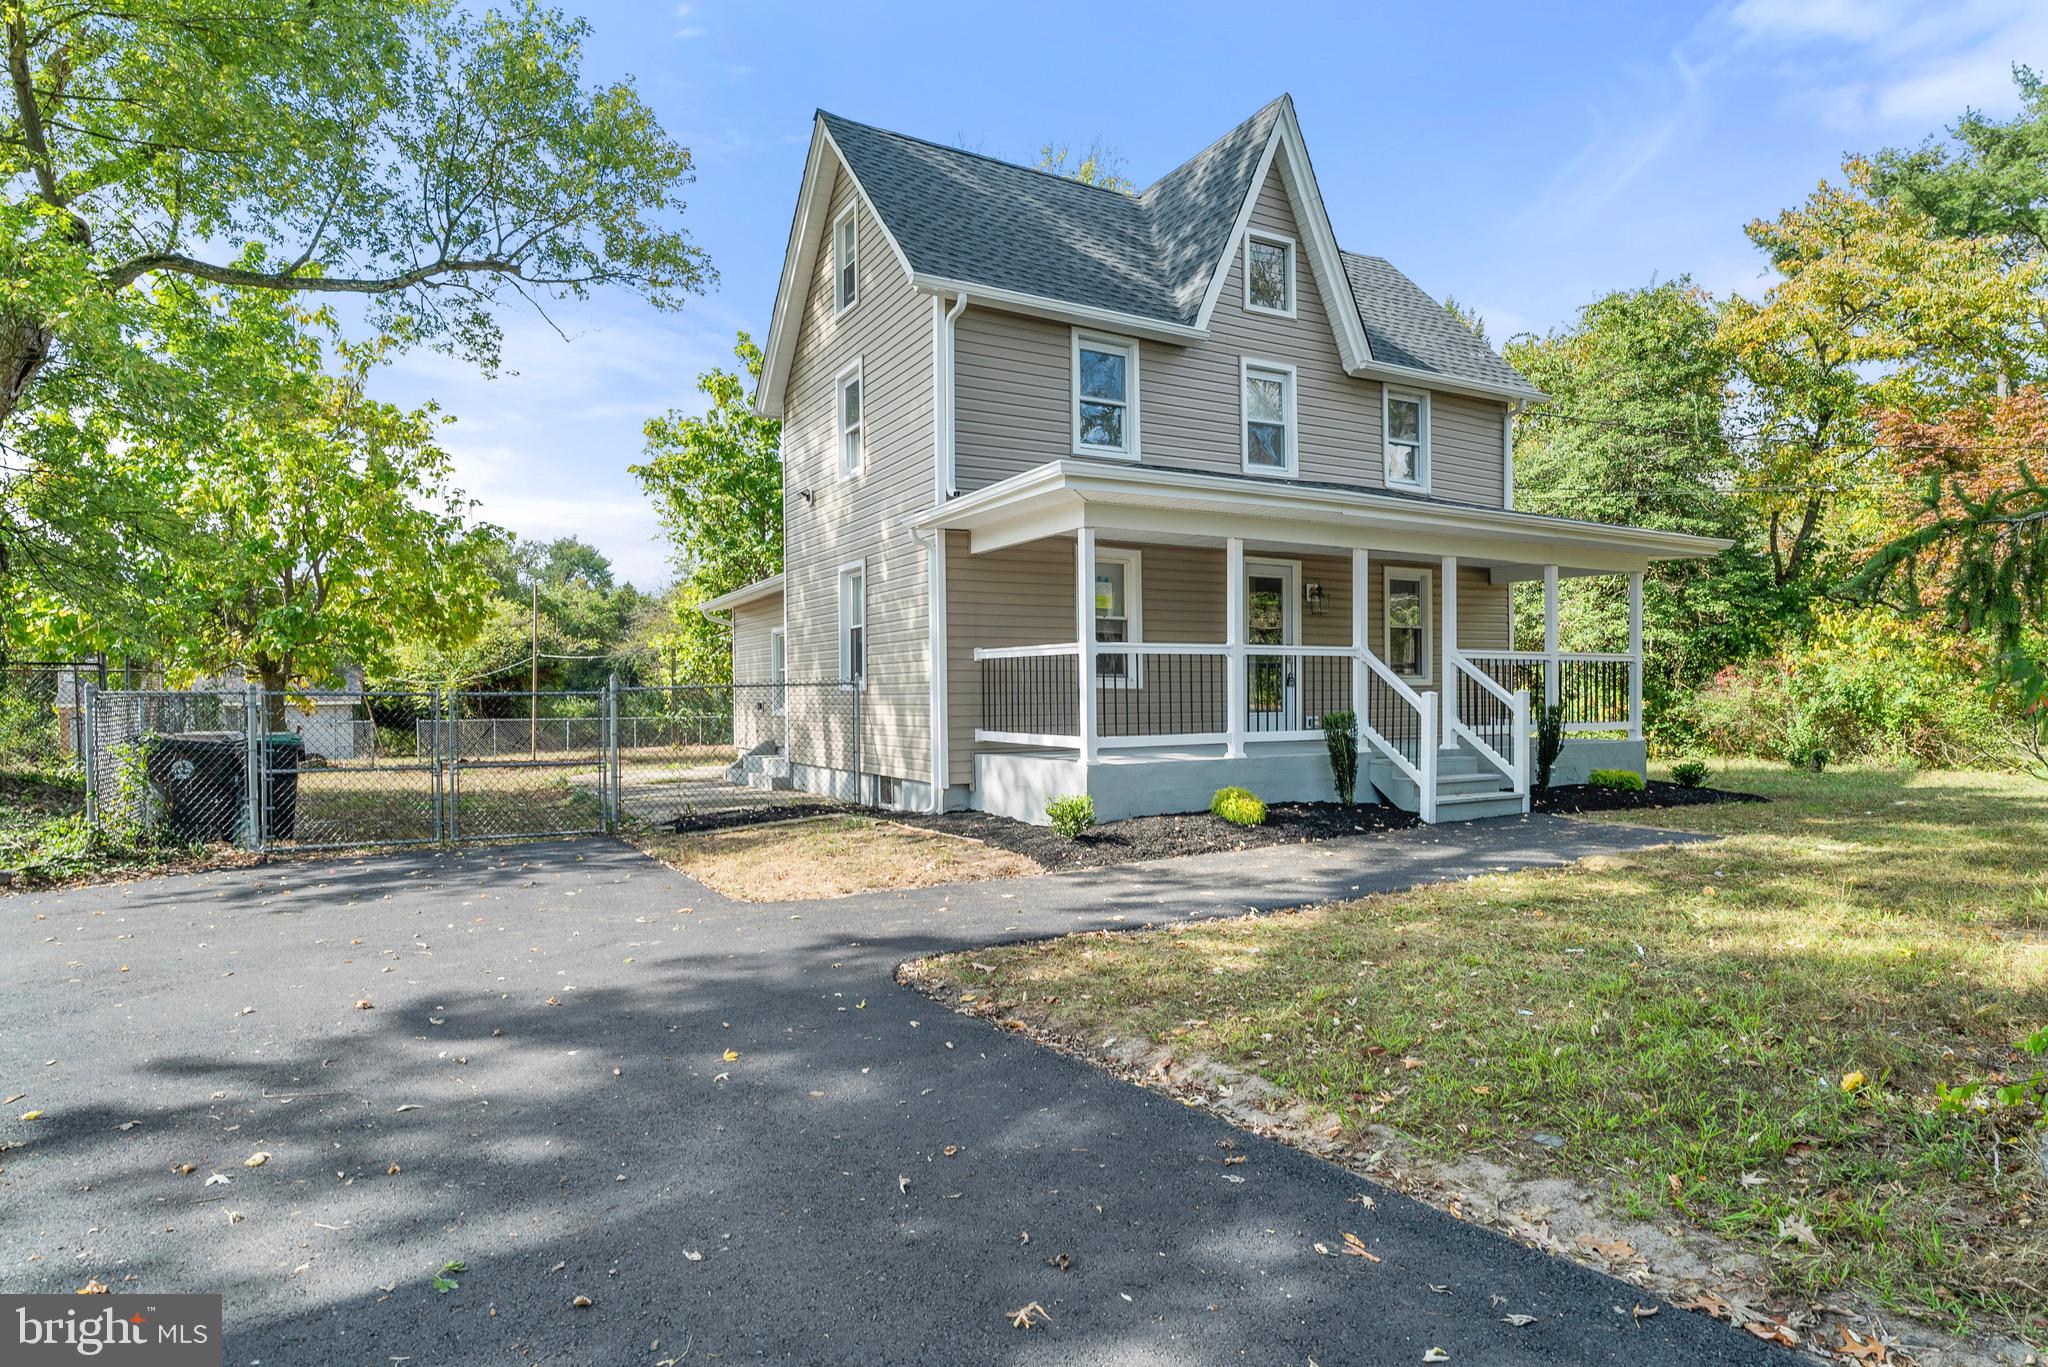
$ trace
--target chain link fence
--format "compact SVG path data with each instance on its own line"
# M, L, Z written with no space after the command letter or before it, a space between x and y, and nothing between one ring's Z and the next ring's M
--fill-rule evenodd
M258 690L165 691L81 689L77 741L86 765L88 820L134 844L231 842L256 849L321 849L551 837L623 830L676 830L775 819L875 792L865 775L860 690L840 684L779 682L524 693L380 690L285 695Z
M81 771L83 748L83 695L86 685L106 686L107 669L99 662L15 662L0 666L0 769L48 773Z

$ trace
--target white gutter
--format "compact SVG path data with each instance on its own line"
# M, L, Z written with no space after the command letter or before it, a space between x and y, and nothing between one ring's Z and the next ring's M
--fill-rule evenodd
M1120 311L1070 303L1053 298L920 273L911 275L912 288L922 293L938 295L964 294L971 291L979 304L1079 325L1112 329L1120 333L1183 346L1207 339L1210 333L1204 328L1128 314Z

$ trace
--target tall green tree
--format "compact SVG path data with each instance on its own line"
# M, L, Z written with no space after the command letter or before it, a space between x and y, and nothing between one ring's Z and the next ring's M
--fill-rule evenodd
M468 521L469 502L452 486L450 463L433 438L440 421L432 408L406 411L367 396L366 382L383 346L320 341L333 320L265 292L180 290L186 327L165 332L170 348L190 347L194 369L254 376L239 405L216 412L209 441L155 452L163 468L179 470L172 506L193 536L155 559L157 637L165 662L205 674L236 666L271 691L335 683L349 664L376 667L408 631L459 637L475 630L489 589L485 552L499 533Z
M1720 667L1764 645L1781 626L1784 611L1730 489L1738 467L1721 420L1734 380L1733 360L1721 342L1713 301L1684 277L1644 288L1609 293L1584 308L1571 325L1540 337L1521 335L1507 344L1506 358L1551 398L1516 421L1515 498L1521 510L1735 539L1738 547L1711 560L1663 562L1653 567L1645 588L1647 692L1652 706L1705 681ZM1617 649L1627 620L1623 589L1610 575L1565 583L1561 607L1566 642L1580 649ZM1518 603L1518 626L1542 621L1533 594Z
M699 376L698 388L710 401L702 417L672 410L645 423L646 462L631 467L656 506L679 576L670 629L689 670L701 677L725 677L730 667L729 628L702 615L697 604L781 571L783 564L782 481L779 420L758 416L753 407L764 357L749 335L741 331L734 350L745 376L717 367Z
M1077 155L1068 144L1048 142L1041 147L1035 166L1040 170L1086 184L1133 195L1138 187L1122 174L1124 159L1116 150L1097 137Z
M1871 190L1880 199L1893 200L1930 219L1943 235L2001 240L2013 259L2048 254L2048 86L2030 67L2014 66L2013 76L2023 108L2010 119L2000 120L1971 109L1948 128L1949 139L1930 138L1912 149L1887 149L1872 157Z
M660 308L674 307L712 278L706 260L677 224L691 155L665 134L629 82L591 83L580 69L588 25L543 7L481 14L446 0L372 0L340 5L287 0L157 0L145 5L76 5L63 0L15 0L0 10L9 76L0 102L0 576L14 577L64 558L75 574L118 573L121 556L98 556L83 521L39 488L117 489L123 499L148 491L151 480L101 485L111 437L65 421L88 402L102 427L124 421L138 431L204 422L205 403L155 359L162 343L156 283L168 278L285 295L348 295L364 300L373 326L399 343L427 342L492 366L497 358L499 309L510 301L544 307L603 286L633 291ZM117 520L133 536L151 534L138 514ZM125 513L118 502L101 502L92 517ZM31 591L0 581L0 600Z

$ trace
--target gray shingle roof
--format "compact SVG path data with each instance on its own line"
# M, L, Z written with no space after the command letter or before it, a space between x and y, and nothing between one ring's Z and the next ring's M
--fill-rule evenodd
M1193 326L1266 146L1285 106L1285 96L1270 103L1193 158L1134 196L818 112L819 117L916 273L1164 322ZM1403 275L1381 259L1343 254L1344 263L1375 361L1538 393Z
M1542 395L1486 344L1396 268L1382 258L1345 252L1341 253L1351 291L1364 325L1375 362L1524 390L1532 400Z

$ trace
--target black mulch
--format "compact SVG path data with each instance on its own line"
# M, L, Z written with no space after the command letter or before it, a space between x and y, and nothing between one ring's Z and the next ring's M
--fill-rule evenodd
M680 834L835 815L885 815L876 809L857 807L848 804L820 800L808 802L739 807L685 814L663 824L662 829Z
M1574 785L1558 786L1536 792L1531 800L1534 812L1569 814L1714 804L1722 802L1766 802L1767 798L1756 794L1703 787L1688 787L1661 780L1650 780L1641 791Z
M1240 828L1206 812L1133 818L1104 824L1071 841L1046 828L980 812L953 812L940 815L899 815L893 818L903 824L973 838L1025 856L1052 870L1096 867L1188 855L1304 842L1408 828L1418 824L1417 817L1391 807L1376 805L1343 806L1335 803L1270 803L1265 826Z

